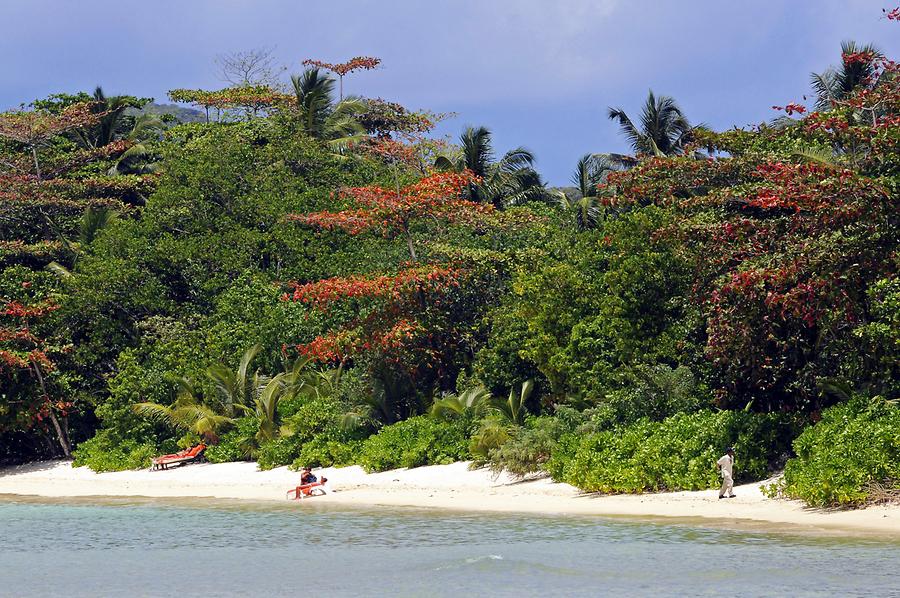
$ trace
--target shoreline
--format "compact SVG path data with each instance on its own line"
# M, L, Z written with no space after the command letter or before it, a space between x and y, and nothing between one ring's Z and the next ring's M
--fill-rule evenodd
M517 481L504 474L495 478L488 470L469 470L467 462L369 474L357 466L316 470L315 474L327 476L332 493L298 503L354 507L390 507L563 516L600 516L693 522L744 529L764 527L767 531L875 534L900 539L900 505L875 506L856 510L826 510L805 508L799 501L766 498L760 491L761 482L734 487L737 498L718 500L716 490L627 495L588 495L571 486L543 478ZM97 474L86 468L73 468L70 461L46 461L0 469L0 495L62 499L81 498L221 499L267 503L297 504L284 498L287 490L297 485L299 474L284 467L258 472L255 463L198 464L161 471L140 470Z

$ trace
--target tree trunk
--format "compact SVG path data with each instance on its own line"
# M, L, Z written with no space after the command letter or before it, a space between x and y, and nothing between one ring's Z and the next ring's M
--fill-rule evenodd
M33 158L34 163L36 171L37 180L41 180L41 172L38 159L37 149L35 145L32 145L31 147Z
M411 235L409 231L408 226L405 226L405 232L406 240L411 259L412 262L417 262L418 260Z
M59 443L66 458L71 458L71 454L70 445L51 405L48 409L51 421L55 429ZM39 365L36 360L32 360L32 364L40 385L44 400L49 404L50 400L46 388L43 376Z

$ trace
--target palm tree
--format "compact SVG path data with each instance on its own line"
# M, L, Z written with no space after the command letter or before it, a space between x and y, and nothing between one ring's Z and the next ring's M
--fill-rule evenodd
M247 453L255 452L261 444L276 439L280 434L278 410L278 405L281 400L290 396L288 381L288 374L280 373L267 382L264 386L257 389L254 398L254 412L259 421L258 430L252 440L252 450Z
M175 402L170 406L147 402L137 403L132 407L138 414L164 421L173 427L213 438L217 437L219 430L232 425L237 417L254 413L257 399L270 381L257 373L249 374L250 364L262 348L256 343L244 352L236 370L231 370L226 364L219 363L209 366L206 371L207 378L212 382L214 391L213 396L205 400L198 397L191 382L183 378L177 379L178 390ZM264 406L262 412L267 412Z
M484 127L473 128L469 126L460 137L460 151L456 157L439 156L435 162L435 169L461 172L467 169L480 178L480 183L470 185L469 196L472 201L493 204L496 208L547 198L546 189L539 175L533 168L535 160L534 155L525 148L519 147L505 153L501 159L495 163L490 131Z
M470 414L477 417L483 414L487 408L490 397L490 393L481 385L467 390L457 395L446 395L434 401L430 412L433 417L444 419Z
M366 132L355 116L365 110L365 104L356 98L349 97L333 103L334 79L324 74L317 68L309 68L300 76L295 75L291 77L299 118L300 127L308 136L325 141L334 149L341 150L350 142L361 138Z
M103 147L119 139L127 138L134 127L136 120L125 113L128 108L141 108L146 101L130 96L106 96L101 87L97 86L95 90L91 102L91 112L100 116L98 123L94 126L75 130L73 134L76 142L86 148L98 148Z
M160 138L161 133L165 126L162 120L153 114L143 113L134 118L131 130L127 134L125 138L133 144L118 158L114 165L108 170L107 175L128 174L149 174L157 171L159 165L152 161L152 151L149 142Z
M213 384L216 399L221 412L229 417L233 417L241 413L247 414L252 411L251 407L259 390L270 381L256 372L251 375L249 371L250 365L261 350L260 344L254 344L243 353L237 369L233 370L225 364L220 362L207 367L206 375Z
M215 408L200 401L197 397L192 384L188 379L180 378L177 381L177 398L171 405L162 405L151 402L143 402L132 405L133 410L138 414L153 420L162 421L176 429L196 434L208 440L214 440L218 438L220 431L234 423L234 419L218 412Z
M491 408L505 421L512 425L519 426L524 426L526 417L528 414L526 403L532 392L534 387L534 380L527 380L519 386L518 394L515 387L510 389L509 397L505 400L497 398L492 398L490 402Z
M643 107L638 128L621 108L610 108L608 114L609 118L618 122L622 132L630 142L635 153L656 156L675 155L681 153L693 130L687 119L673 98L666 96L655 96L651 89Z
M213 396L205 400L198 398L190 381L183 378L177 380L178 391L176 400L171 406L148 402L135 404L133 408L137 413L153 419L164 421L176 429L187 431L215 439L219 431L234 424L237 417L250 414L258 419L257 433L240 439L239 444L248 456L254 455L261 444L276 438L282 433L278 412L278 405L282 400L292 397L301 392L312 392L320 380L302 371L310 361L305 359L297 360L284 371L271 378L262 375L257 371L251 373L250 368L252 362L261 350L260 345L254 344L243 353L237 368L233 370L221 362L207 367L206 376L213 384Z
M816 106L817 110L826 110L830 108L833 101L846 99L854 90L863 85L875 83L872 79L876 73L875 61L883 56L882 52L870 44L860 47L853 41L846 41L841 43L842 57L862 54L863 60L843 60L840 69L831 68L820 74L812 73L811 78L812 85L817 96Z
M129 108L141 109L147 101L131 96L106 96L101 87L95 89L91 103L91 112L100 115L98 123L91 127L74 130L71 135L78 144L87 149L94 149L104 147L117 140L127 140L132 142L131 146L123 153L109 170L107 174L143 174L155 171L155 165L147 163L146 158L151 152L148 146L149 141L160 138L165 125L156 115L143 113L134 116L126 113Z
M576 199L571 198L561 191L556 191L556 199L561 208L574 214L576 229L583 231L596 227L602 216L602 211L597 193L599 185L604 181L607 174L615 170L614 160L604 154L585 154L579 160L571 179L581 197Z

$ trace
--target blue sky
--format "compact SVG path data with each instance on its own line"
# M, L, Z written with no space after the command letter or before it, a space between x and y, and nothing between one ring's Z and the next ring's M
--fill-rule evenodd
M4 0L0 55L5 59L0 87L0 108L8 108L54 92L88 90L100 83L108 93L127 93L164 100L166 90L179 87L221 88L213 61L218 53L274 45L278 59L297 73L304 58L314 57L335 62L360 54L382 57L383 69L352 75L346 82L346 92L397 100L408 107L458 113L440 131L455 136L468 124L491 127L499 150L523 144L537 154L539 169L552 184L564 184L579 156L587 152L626 151L626 145L604 113L611 104L636 115L648 89L677 98L692 122L703 122L719 129L756 123L775 115L770 106L799 100L809 92L809 73L839 62L840 41L874 42L893 58L900 56L900 25L883 19L881 9L898 4L889 0L555 0L333 0L327 3L305 0Z

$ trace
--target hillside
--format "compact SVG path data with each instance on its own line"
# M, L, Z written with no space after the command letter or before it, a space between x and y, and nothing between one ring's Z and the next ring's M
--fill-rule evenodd
M145 467L152 456L203 443L210 462L257 460L260 468L359 465L370 471L467 461L518 477L540 472L584 490L614 494L717 488L716 464L726 447L735 448L737 481L758 481L785 467L783 482L768 489L818 505L858 506L896 497L900 475L900 285L897 281L900 215L900 80L896 64L873 52L844 52L836 71L852 84L822 92L817 107L788 103L777 122L719 132L691 124L674 99L650 94L642 109L657 125L640 128L623 112L612 111L635 155L589 154L578 163L572 188L547 189L528 150L495 153L489 128L469 128L449 147L431 136L438 116L379 99L336 98L335 80L314 66L296 78L292 95L263 86L171 91L170 99L197 107L146 103L144 114L175 116L179 124L134 115L137 98L61 94L0 119L0 459L11 462L67 455L99 472Z

